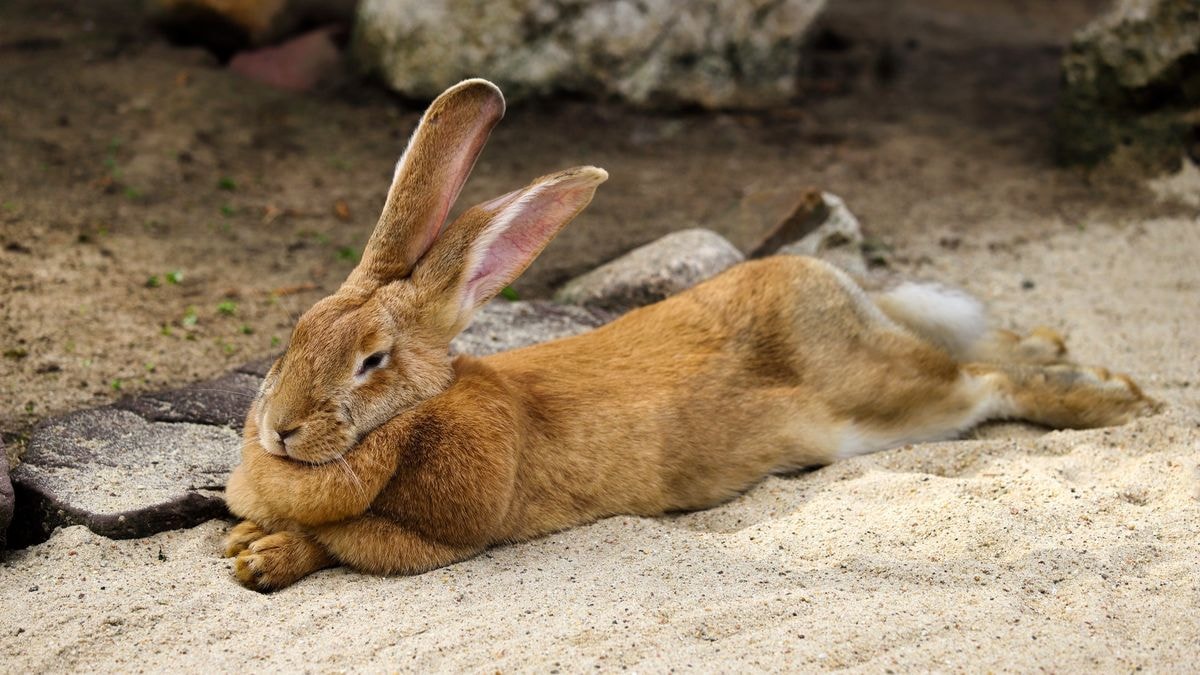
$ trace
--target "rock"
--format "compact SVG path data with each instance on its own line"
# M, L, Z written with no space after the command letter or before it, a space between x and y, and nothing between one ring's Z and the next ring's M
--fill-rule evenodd
M0 439L0 559L3 558L7 543L6 534L14 512L14 493L9 476L9 466L7 454L4 448L4 443Z
M472 0L362 0L352 44L357 59L405 96L428 99L465 77L490 78L504 90L510 101L558 92L580 93L596 97L616 97L640 106L661 107L696 105L708 108L763 108L778 105L793 98L803 35L825 4L825 0L693 0L683 3L672 0L511 0L485 3Z
M21 465L12 473L20 504L10 535L19 546L43 541L56 527L82 524L99 534L113 538L140 537L170 529L186 528L226 513L222 493L228 476L240 457L241 436L233 428L180 422L151 422L127 410L108 407L82 411L46 421L34 431Z
M1119 0L1112 10L1077 33L1063 61L1064 89L1056 116L1059 158L1068 163L1097 163L1121 148L1129 149L1137 162L1154 167L1176 167L1200 120L1200 4L1193 0Z
M237 53L229 63L229 68L245 77L277 88L295 91L309 91L336 70L340 60L340 53L333 39L334 30L323 28L305 33L276 46Z
M235 371L236 372L255 376L260 379L265 377L273 365L282 355L282 352L249 362L238 367Z
M249 407L257 393L262 377L238 372L234 372L210 381L197 383L180 389L171 390L124 399L116 403L115 407L133 412L149 421L178 422L224 426L240 430Z
M867 266L862 253L863 239L859 222L846 206L843 200L828 192L821 194L827 215L818 227L800 240L777 249L779 254L813 256L827 261L841 268L853 276L860 279L867 274Z
M784 246L799 240L816 230L829 216L829 209L821 192L813 187L802 191L794 203L766 232L756 245L750 248L748 257L755 258L775 254ZM743 212L748 203L762 202L761 193L743 198ZM752 196L759 198L751 200Z
M632 308L653 303L691 287L742 261L745 257L731 243L712 231L696 228L671 233L568 282L555 295L556 302L578 305L611 312L622 312Z
M328 24L349 25L353 19L357 0L144 0L149 16L172 41L183 44L204 46L223 59L243 49L275 42L292 34L300 27Z
M604 324L610 317L602 313L584 308L541 301L510 301L498 299L481 308L468 328L453 341L451 348L454 353L464 353L483 356L581 333Z

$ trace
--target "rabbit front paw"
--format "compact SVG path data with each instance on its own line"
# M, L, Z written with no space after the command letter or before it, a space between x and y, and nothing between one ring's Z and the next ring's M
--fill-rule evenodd
M237 556L234 562L234 574L246 587L262 592L268 592L286 587L311 573L332 565L333 561L327 552L307 535L297 532L285 531L264 536L249 543Z
M263 530L256 522L245 520L233 527L229 532L225 540L224 557L234 557L248 548L251 543L268 535L267 531Z

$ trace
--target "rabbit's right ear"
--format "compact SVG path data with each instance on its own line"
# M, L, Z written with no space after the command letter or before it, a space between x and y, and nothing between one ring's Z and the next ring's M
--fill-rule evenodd
M504 96L494 84L482 79L470 79L453 86L436 98L424 114L398 163L382 214L366 246L360 263L347 280L348 286L377 287L405 277L437 237L491 131L505 114Z

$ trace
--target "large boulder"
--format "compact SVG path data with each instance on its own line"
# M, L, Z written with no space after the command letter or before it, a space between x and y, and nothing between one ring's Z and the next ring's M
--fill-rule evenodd
M1057 116L1060 158L1069 163L1096 163L1121 148L1129 149L1136 161L1154 166L1175 166L1188 143L1195 143L1200 125L1200 3L1195 0L1119 0L1113 10L1077 33L1063 61L1064 90Z
M362 0L352 45L358 59L398 91L415 98L431 98L460 79L476 76L492 79L511 100L557 92L616 97L641 106L697 105L708 108L761 108L781 104L793 96L803 34L824 6L825 0L500 0L490 3L471 0Z

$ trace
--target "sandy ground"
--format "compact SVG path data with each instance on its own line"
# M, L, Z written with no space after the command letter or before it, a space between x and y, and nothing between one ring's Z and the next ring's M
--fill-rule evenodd
M240 588L217 553L226 522L134 541L109 541L77 527L59 532L45 544L13 554L0 570L0 660L5 670L208 669L586 670L780 670L848 668L857 670L1180 671L1194 668L1200 625L1200 393L1197 383L1200 268L1193 236L1200 220L1168 219L1094 226L1001 251L968 245L909 271L955 281L989 300L1006 326L1052 323L1066 329L1077 358L1134 373L1151 394L1169 403L1168 412L1120 428L1046 433L1016 424L990 427L971 440L905 447L792 477L770 478L744 496L711 511L653 519L617 517L530 543L498 548L478 558L414 578L375 578L332 569L268 597ZM927 243L903 248L919 259Z

